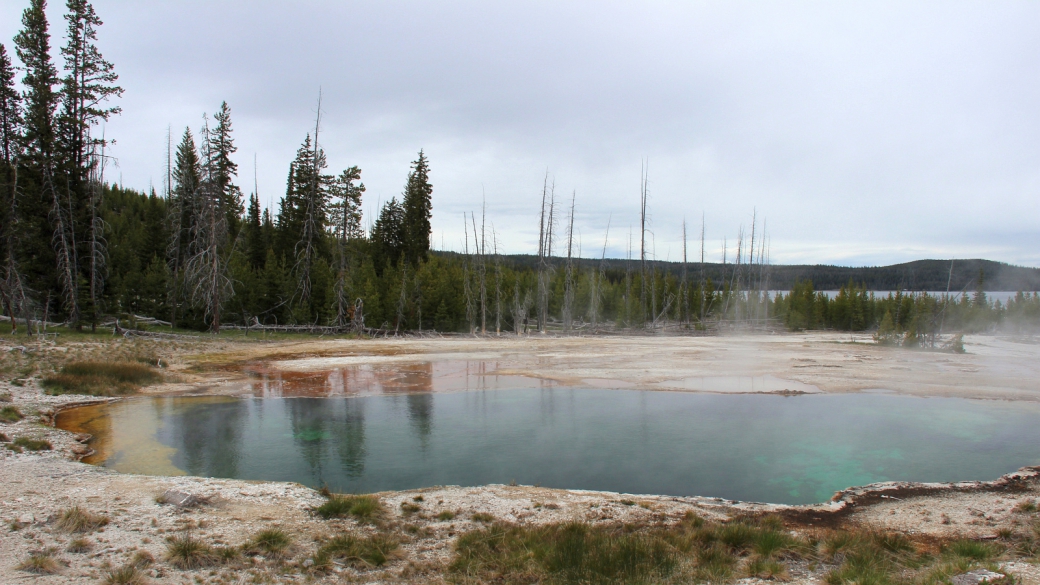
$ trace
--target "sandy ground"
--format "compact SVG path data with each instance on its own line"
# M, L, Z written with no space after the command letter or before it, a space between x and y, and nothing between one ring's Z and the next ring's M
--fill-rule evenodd
M29 435L48 439L55 449L37 454L0 451L0 583L92 583L103 577L106 568L123 565L142 549L157 559L148 570L152 583L331 582L437 582L436 571L450 559L454 537L479 525L471 517L479 512L512 522L539 523L572 519L593 522L670 521L693 509L703 517L725 519L748 513L780 512L794 531L848 524L862 524L938 539L962 536L993 538L999 529L1019 527L1023 517L1013 509L1019 502L1040 497L1040 479L1032 469L991 482L948 485L886 484L847 490L825 505L794 507L729 502L716 499L626 495L517 486L445 487L378 494L390 513L389 523L408 535L399 558L382 570L360 573L340 566L327 576L309 576L301 563L317 548L315 540L340 531L363 532L374 530L350 520L321 521L310 510L324 499L310 488L286 483L123 475L77 462L89 450L73 434L51 427L54 410L82 398L45 396L33 381L20 386L0 383L0 393L10 393L14 404L30 416L18 423L0 425L7 437ZM770 380L765 391L847 392L881 388L899 393L1011 400L1040 400L1040 345L1034 340L977 336L966 339L967 355L883 348L868 344L868 338L833 334L807 334L702 338L478 339L341 341L221 344L218 351L188 345L166 356L175 381L147 390L151 393L241 393L252 389L257 375L248 368L269 360L282 372L319 372L354 365L378 366L433 362L484 364L477 377L516 376L558 384L716 391L761 391L719 380L737 375ZM238 545L263 528L280 527L294 537L293 552L287 565L255 556L246 569L181 571L164 562L165 537L187 531L211 542ZM102 531L86 535L92 546L85 554L64 551L72 537L55 529L53 519L73 504L107 515L111 521ZM32 551L54 548L64 565L57 575L35 576L15 569ZM157 503L156 497L170 488L208 498L208 504L188 509ZM1026 583L1040 585L1040 572L1029 562L1004 567ZM422 494L421 512L406 517L399 506ZM795 582L819 583L822 573L793 574ZM435 515L446 510L458 514L451 521L437 521Z

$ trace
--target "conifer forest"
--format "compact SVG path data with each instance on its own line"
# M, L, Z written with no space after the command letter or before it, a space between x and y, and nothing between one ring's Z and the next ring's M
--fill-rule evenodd
M878 339L908 344L933 342L937 333L1039 325L1040 301L1036 293L1021 293L1005 302L987 299L984 273L970 290L948 295L897 292L875 295L864 285L850 280L837 294L823 295L806 279L786 288L771 279L768 240L757 220L737 235L719 262L705 263L703 224L687 241L684 223L682 262L658 263L648 251L646 178L638 201L641 223L628 259L606 259L607 225L600 258L578 258L574 227L575 198L557 194L550 175L532 189L532 207L540 205L539 246L532 257L500 254L498 236L481 209L466 216L463 252L431 251L431 220L435 198L431 159L420 148L409 165L402 161L402 193L384 204L367 229L361 213L365 188L361 168L331 169L321 144L320 107L313 127L299 129L302 139L293 161L287 161L286 189L273 211L262 207L255 188L247 195L236 159L231 105L222 103L196 127L171 132L165 181L157 193L124 188L105 174L112 164L103 122L120 113L121 86L115 65L104 58L96 44L103 22L88 0L67 0L60 48L45 15L45 0L30 0L13 43L0 43L0 296L6 329L33 332L52 323L85 330L112 327L143 331L247 329L377 334L433 332L452 333L662 331L690 334L732 327L877 331Z

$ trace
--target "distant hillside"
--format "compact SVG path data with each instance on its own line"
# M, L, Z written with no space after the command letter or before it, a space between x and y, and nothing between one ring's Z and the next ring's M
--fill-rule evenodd
M767 267L769 289L788 290L798 280L811 280L817 290L836 290L850 281L864 285L871 290L945 291L950 277L951 260L920 260L906 263L876 267L847 267L828 265L772 265ZM950 291L974 290L981 269L984 275L984 289L988 291L1040 291L1040 268L1023 267L982 259L954 260ZM703 269L705 278L710 278L717 283L732 276L733 265L724 265L717 263L705 263ZM538 259L531 255L507 255L503 260L517 267L535 268ZM608 277L613 280L622 277L628 261L623 259L607 259ZM660 261L651 263L659 269L681 275L682 263ZM700 279L701 269L699 263L689 263L687 269L692 278ZM577 263L584 268L598 265L600 260L580 259ZM634 260L630 262L633 270L638 269L638 261ZM435 252L449 257L457 254L449 252ZM562 263L562 259L554 259L557 266Z

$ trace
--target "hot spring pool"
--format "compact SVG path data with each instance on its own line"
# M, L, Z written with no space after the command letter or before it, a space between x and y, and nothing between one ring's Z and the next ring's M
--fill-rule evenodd
M826 501L839 489L885 480L940 481L990 479L1040 461L1040 405L1031 403L909 397L875 393L792 396L556 388L524 389L328 398L141 398L65 411L58 416L59 427L94 434L97 454L87 461L129 473L178 474L247 479L292 481L342 492L368 492L445 485L468 486L511 482L549 487L651 494L716 496L728 499L796 504Z

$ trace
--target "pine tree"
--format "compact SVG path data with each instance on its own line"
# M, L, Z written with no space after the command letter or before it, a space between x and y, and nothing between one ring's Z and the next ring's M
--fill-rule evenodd
M409 174L402 202L403 210L403 232L402 251L405 259L413 266L426 259L430 246L432 203L433 188L429 181L429 167L423 151L420 149L418 159L412 163L412 170Z
M206 139L209 140L209 148L213 155L215 170L213 180L217 191L220 195L220 207L225 215L229 230L229 236L233 240L238 234L240 217L243 211L241 189L232 182L237 175L238 167L230 158L237 150L231 135L232 131L229 105L226 101L221 104L220 110L214 116L216 124Z
M255 270L262 269L266 259L267 247L264 237L259 200L255 194L251 194L244 227L244 233L246 240L246 253L249 264Z
M397 201L395 197L384 205L373 227L371 235L372 247L372 257L376 273L381 275L385 267L395 265L401 258L404 251L406 233L405 232L405 210Z
M6 169L12 165L20 152L19 144L22 120L21 105L21 97L15 86L15 71L9 55L4 45L0 42L0 160Z
M201 180L201 167L191 129L186 128L176 153L175 165L172 173L173 187L171 191L171 200L167 207L170 241L167 253L167 259L171 273L171 323L176 326L183 271L187 260L194 252L191 247L192 222Z
M59 99L54 89L58 82L56 70L50 55L50 36L45 12L46 0L31 0L22 17L22 29L15 38L16 52L26 71L22 81L24 91L23 150L19 167L19 191L24 194L17 207L23 220L20 257L26 259L26 276L28 287L38 292L58 290L68 319L73 322L78 321L78 284L71 207L58 189L59 180L55 158L57 142L55 115Z
M337 243L337 275L334 293L336 304L336 321L339 326L346 325L352 305L351 300L348 295L352 258L350 253L353 241L360 239L363 235L361 224L362 212L361 208L362 198L365 188L363 183L354 184L361 179L361 171L356 165L343 171L332 184L331 196L334 201L331 207L331 215L333 230Z
M24 291L16 257L17 238L19 232L17 210L16 161L20 153L21 111L21 97L15 87L15 75L13 65L4 45L0 43L0 307L12 320L12 331L16 330L16 309L23 309Z
M104 102L122 95L124 89L114 84L119 80L112 63L104 59L96 45L98 27L103 24L88 0L67 0L66 4L68 12L64 17L68 24L66 46L60 50L65 60L66 76L63 81L62 94L62 114L60 120L63 141L69 157L69 164L74 184L86 178L81 175L93 163L87 160L99 140L89 137L91 127L121 111L119 106L103 107Z

